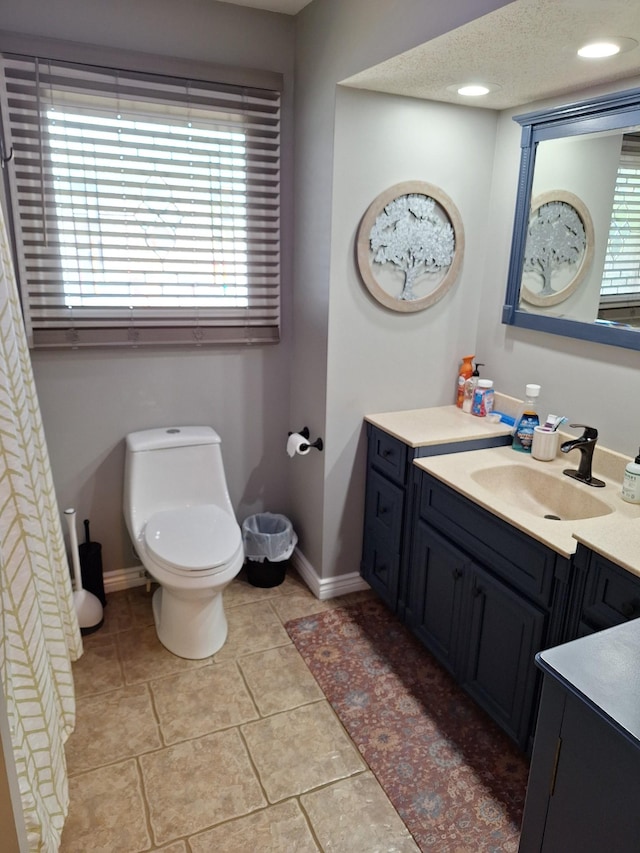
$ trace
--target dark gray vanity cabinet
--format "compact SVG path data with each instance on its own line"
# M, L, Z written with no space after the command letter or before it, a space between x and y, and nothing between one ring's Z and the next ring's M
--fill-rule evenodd
M602 556L579 544L574 559L574 575L572 595L572 605L568 620L566 639L572 639L620 624L636 618L640 617L640 577L629 572Z
M403 622L408 604L409 576L409 556L411 551L413 510L419 472L413 465L414 460L422 457L498 446L510 442L510 436L498 435L480 439L466 440L428 446L413 447L368 422L367 427L367 469L363 547L361 563L361 575Z
M524 750L529 746L537 702L538 676L533 660L537 651L558 641L568 600L569 561L497 518L425 472L419 471L413 543L411 551L406 623L432 653L454 676L460 684Z
M594 633L538 655L538 663L545 675L521 832L519 853L565 853L570 850L585 853L636 853L640 848L640 686L637 675L640 664L640 626L631 623Z

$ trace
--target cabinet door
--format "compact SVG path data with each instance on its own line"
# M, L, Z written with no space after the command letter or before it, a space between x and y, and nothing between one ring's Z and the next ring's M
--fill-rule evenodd
M466 658L462 663L461 685L522 747L526 747L530 731L532 710L537 676L533 656L540 650L545 624L545 614L478 566L473 565L467 591L467 600L462 619L470 626L466 646Z
M361 573L364 578L393 610L396 606L398 595L398 578L403 522L404 490L371 469L368 474L365 504L365 525Z
M452 673L456 673L460 634L460 615L463 596L462 592L465 572L469 563L469 558L421 520L417 524L411 559L409 605L406 612L406 622L415 634L444 666Z

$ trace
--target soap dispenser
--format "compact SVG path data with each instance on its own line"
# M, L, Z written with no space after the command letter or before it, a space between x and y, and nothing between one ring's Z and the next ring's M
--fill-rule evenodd
M634 461L628 463L625 469L622 488L622 498L626 501L632 503L640 503L640 448L639 452Z

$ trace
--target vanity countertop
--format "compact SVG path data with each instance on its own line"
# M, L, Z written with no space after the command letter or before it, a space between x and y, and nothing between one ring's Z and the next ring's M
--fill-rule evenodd
M584 494L586 500L594 498L608 505L612 512L603 516L571 520L551 520L518 507L507 495L478 484L472 475L486 468L496 469L515 465L530 466L533 475L536 470L552 475L561 485L565 478L562 472L565 467L575 467L577 460L563 454L548 462L537 461L527 454L517 453L508 446L416 459L414 464L484 508L566 557L576 553L577 540L640 577L640 505L627 503L621 498L621 477L617 478L617 472L625 457L602 449L599 458L602 467L597 468L594 460L594 472L606 482L605 488L598 489L571 480L579 495Z
M555 678L572 692L582 698L601 716L611 723L625 736L640 746L640 619L634 619L627 623L594 633L554 648L538 653L536 659L541 669Z
M365 420L383 430L413 448L444 444L460 441L481 439L510 434L512 428L507 424L490 422L485 418L477 417L464 412L454 405L366 415ZM507 411L506 407L500 410ZM498 409L497 401L495 408Z

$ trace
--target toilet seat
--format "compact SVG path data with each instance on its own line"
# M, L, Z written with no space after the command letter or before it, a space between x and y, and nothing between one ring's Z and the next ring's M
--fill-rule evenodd
M168 571L180 574L187 574L205 572L211 574L223 570L242 546L241 531L235 519L216 504L201 505L161 511L152 515L145 526L144 535L145 544L153 558Z

